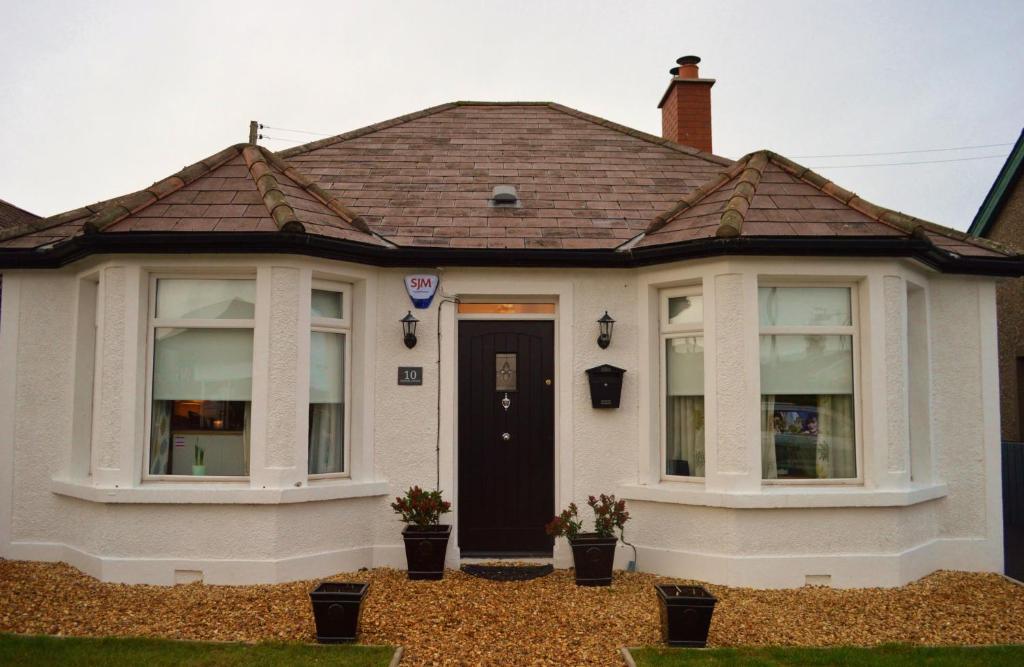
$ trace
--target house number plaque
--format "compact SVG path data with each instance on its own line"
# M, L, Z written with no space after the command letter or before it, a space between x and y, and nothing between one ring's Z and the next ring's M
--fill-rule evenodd
M398 367L398 385L403 386L415 386L422 385L423 373L422 367Z

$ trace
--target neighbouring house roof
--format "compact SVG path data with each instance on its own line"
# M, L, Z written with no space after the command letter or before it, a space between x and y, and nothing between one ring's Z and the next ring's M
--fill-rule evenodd
M39 216L23 209L3 200L0 200L0 230L12 228L20 225L34 223L42 219Z
M1024 129L1020 135L980 207L967 233L977 237L985 237L989 234L991 227L1013 189L1012 187L1024 173Z
M23 266L61 265L89 252L233 251L310 253L388 265L442 263L624 266L711 254L807 254L913 256L943 270L1016 274L1024 272L1024 262L1009 248L871 204L795 163L769 151L759 151L734 162L553 103L519 102L500 103L453 102L276 153L244 143L219 152L144 190L0 232L0 265ZM490 199L498 185L514 185L520 198L516 206L497 206Z

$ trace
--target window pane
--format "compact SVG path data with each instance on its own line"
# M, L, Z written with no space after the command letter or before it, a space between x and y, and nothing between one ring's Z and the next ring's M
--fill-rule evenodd
M253 333L251 329L206 329L156 328L154 341L153 400L151 417L150 474L239 476L248 475Z
M458 303L458 310L459 314L555 314L555 303Z
M156 310L156 318L189 319L254 319L255 289L255 280L213 279L161 279L157 281Z
M668 324L700 324L703 319L703 305L702 296L698 295L693 296L673 297L668 299Z
M155 335L153 397L158 400L198 400L249 401L251 397L253 346L253 331L249 329L156 328Z
M517 353L495 353L495 391L502 392L517 391Z
M340 292L313 289L311 303L311 316L315 318L326 318L341 319L343 316L343 294Z
M758 289L760 324L764 326L843 326L852 324L850 289L845 287L763 287Z
M249 473L250 403L246 401L207 401L195 400L185 401L155 400L153 404L150 452L150 474L159 475L214 476L243 476Z
M762 471L764 479L823 479L856 477L853 395L853 353L851 336L761 335L762 453Z
M666 367L668 394L672 396L704 396L703 336L686 336L668 339L666 343Z
M704 448L703 339L701 335L672 338L666 341L666 451L665 474L670 475L704 477Z
M767 395L762 395L762 475L764 479L847 479L857 477L853 395Z
M761 390L765 394L853 394L853 362L852 337L845 335L761 335L760 343Z
M309 432L308 449L309 456L308 469L310 474L344 472L344 369L346 335L337 333L311 332Z

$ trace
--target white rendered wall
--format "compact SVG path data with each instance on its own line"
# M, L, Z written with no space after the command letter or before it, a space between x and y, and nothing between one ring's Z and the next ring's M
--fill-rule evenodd
M114 257L52 271L24 271L5 274L0 346L0 489L0 556L67 561L105 580L169 583L197 578L216 583L265 582L317 577L363 566L404 566L400 528L387 503L410 484L432 487L440 470L440 486L458 509L456 458L456 311L451 303L441 306L440 369L437 334L439 294L430 310L417 310L419 345L405 348L398 320L411 308L401 278L411 272L440 272L442 293L470 300L544 300L556 303L556 509L604 491L628 497L632 518L625 536L638 547L640 569L728 584L774 587L826 581L836 586L899 585L939 568L1001 571L1001 550L994 290L992 280L936 275L908 262L756 258L708 260L634 270L484 269L384 269L294 257ZM148 288L150 273L212 270L251 273L258 281L253 392L252 473L247 481L230 483L144 481ZM759 278L781 276L855 283L861 320L859 357L861 482L819 486L763 485L760 478L759 387L756 293ZM707 477L702 483L661 480L657 307L660 288L701 284L705 299ZM308 382L308 289L314 277L353 284L350 477L310 482L305 474ZM930 435L934 468L927 483L911 482L906 325L906 280L926 288L931 384ZM100 276L95 405L90 437L79 436L73 406L89 383L76 375L79 280ZM605 362L627 369L619 410L593 410L583 370ZM618 321L608 350L596 346L597 320L606 309ZM399 365L424 367L423 386L396 386ZM84 445L93 474L72 464ZM556 565L572 563L564 544L557 545ZM448 565L458 564L457 534L452 535ZM623 546L617 565L633 557Z

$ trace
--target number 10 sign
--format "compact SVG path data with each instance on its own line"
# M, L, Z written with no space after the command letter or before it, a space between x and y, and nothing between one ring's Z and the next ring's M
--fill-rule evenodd
M422 385L422 367L398 367L398 385L405 386L415 386Z

